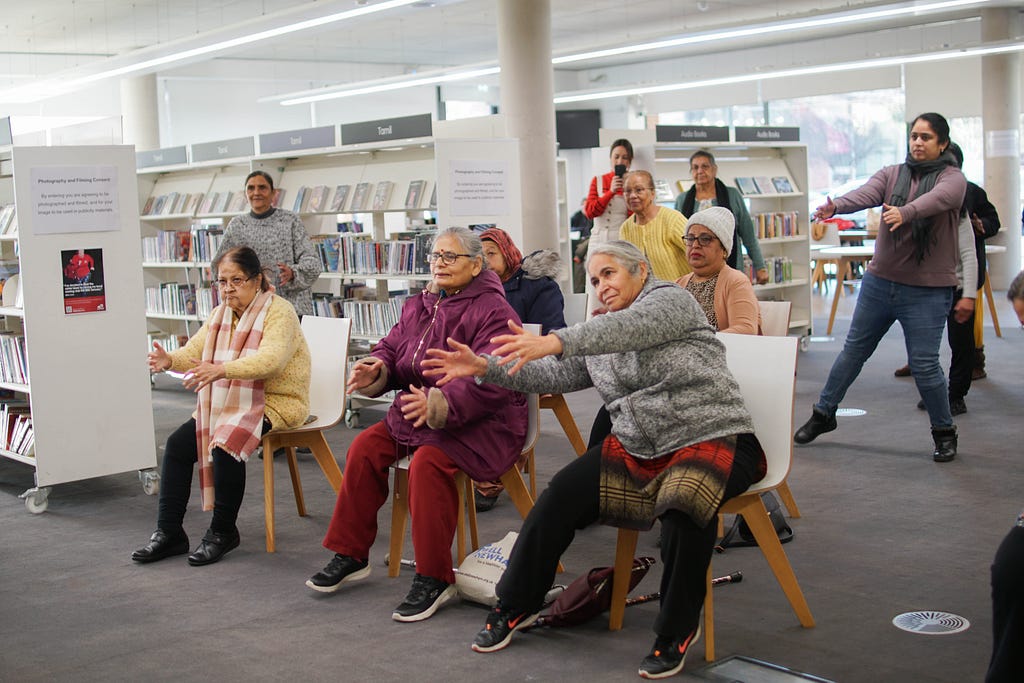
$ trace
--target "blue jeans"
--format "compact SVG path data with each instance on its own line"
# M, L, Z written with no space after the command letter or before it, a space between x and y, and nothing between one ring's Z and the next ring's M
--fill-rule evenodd
M947 316L953 303L954 287L924 287L900 284L865 273L845 344L833 365L815 408L828 416L833 416L839 404L882 338L896 320L903 326L908 358L912 374L929 415L933 430L953 427L946 381L939 360L939 350Z

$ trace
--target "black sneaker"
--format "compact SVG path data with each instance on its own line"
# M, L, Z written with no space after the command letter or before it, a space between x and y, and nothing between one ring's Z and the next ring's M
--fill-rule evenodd
M493 509L498 499L499 495L491 496L487 496L483 494L478 490L474 490L474 504L477 512L486 512Z
M484 653L493 652L505 648L509 643L513 634L517 631L525 628L536 622L539 616L539 612L529 612L512 609L503 606L499 603L488 615L484 629L478 632L471 647L474 651Z
M329 593L337 591L344 582L356 581L368 577L370 573L369 561L361 561L349 556L336 554L325 568L306 581L305 585L314 590L321 592Z
M404 601L393 611L392 618L397 621L406 622L413 622L427 619L435 613L440 607L454 599L457 595L457 589L455 585L417 573L414 578L412 586Z
M683 668L688 650L699 638L701 634L700 624L686 639L676 640L658 636L650 654L643 659L638 672L641 677L649 679L662 679L679 673Z

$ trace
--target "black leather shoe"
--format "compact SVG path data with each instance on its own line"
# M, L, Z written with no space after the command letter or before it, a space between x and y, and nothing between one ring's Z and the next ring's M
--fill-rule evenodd
M140 563L148 563L157 561L168 557L187 553L189 548L189 541L184 531L177 535L171 536L162 530L158 529L152 535L148 544L132 553L131 560Z
M196 550L188 556L187 561L191 566L201 566L211 564L220 560L227 553L240 545L240 536L237 530L230 534L214 532L208 529Z
M822 434L835 430L837 427L837 422L835 416L828 417L816 409L813 409L811 418L801 427L797 431L794 437L794 441L798 444L808 444Z
M967 407L963 398L950 398L950 409L953 416L961 415L967 412Z
M474 490L474 500L475 510L478 512L486 512L492 509L495 505L500 494L495 496L488 496L481 494L479 490Z
M933 461L942 463L952 461L955 457L957 453L957 431L955 426L950 428L938 429L932 429L933 440L934 442Z

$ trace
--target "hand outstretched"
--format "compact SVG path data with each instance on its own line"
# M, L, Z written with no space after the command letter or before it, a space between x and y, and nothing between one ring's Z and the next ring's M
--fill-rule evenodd
M433 348L426 351L427 358L421 362L424 376L440 377L434 384L439 387L461 377L482 376L486 372L488 360L474 353L470 347L449 337L447 342L452 351Z

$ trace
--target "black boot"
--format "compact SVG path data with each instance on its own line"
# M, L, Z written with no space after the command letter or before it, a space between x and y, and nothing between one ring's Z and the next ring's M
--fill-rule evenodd
M988 377L985 368L985 360L984 346L975 348L974 356L974 360L972 372L972 381L982 379Z
M834 415L830 417L814 408L810 419L801 427L797 431L794 437L794 441L799 444L806 444L811 442L821 434L835 430L837 427L837 422Z
M935 447L933 453L933 458L935 462L948 462L953 460L957 453L957 431L955 426L947 428L932 429L932 434Z

